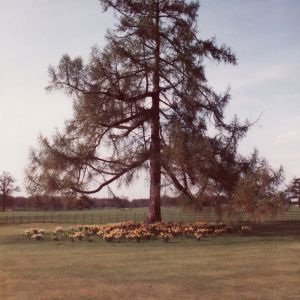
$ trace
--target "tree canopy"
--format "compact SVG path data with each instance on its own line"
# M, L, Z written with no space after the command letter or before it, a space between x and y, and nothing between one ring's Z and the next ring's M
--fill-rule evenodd
M278 214L287 209L287 204L285 200L284 194L281 190L284 179L283 172L283 168L281 167L277 170L272 169L266 160L260 158L257 151L254 151L248 162L248 167L246 172L241 172L238 180L234 186L231 201L231 212L255 221L262 221L266 216L269 217L270 213L274 215Z
M143 169L149 172L150 182L150 193L148 222L160 221L160 188L173 189L184 195L188 202L201 204L203 194L230 194L242 171L247 169L248 160L237 154L237 144L247 131L249 123L240 124L236 117L230 122L225 122L224 111L230 99L229 90L217 94L209 85L205 73L205 61L209 60L219 63L236 64L237 60L230 48L224 45L218 45L215 39L202 39L198 32L197 23L199 1L172 0L114 1L100 0L103 10L113 9L118 23L106 36L106 44L102 49L94 47L91 52L89 61L85 64L80 57L72 58L68 55L63 55L57 67L49 67L50 83L48 90L60 90L72 97L74 105L74 117L67 121L64 130L55 134L51 139L40 137L40 148L32 151L27 172L27 188L30 193L56 193L60 192L89 194L98 192L116 180L129 184L135 177L135 173Z

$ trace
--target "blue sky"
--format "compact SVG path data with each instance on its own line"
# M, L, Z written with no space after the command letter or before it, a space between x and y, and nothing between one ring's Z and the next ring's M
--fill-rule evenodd
M238 67L218 65L208 61L206 67L209 83L219 92L231 87L232 100L226 112L229 120L235 113L242 119L255 120L261 115L257 123L252 127L240 146L240 151L247 155L255 147L268 159L272 166L276 168L283 164L287 179L300 175L300 59L300 0L202 0L199 15L199 35L203 38L215 36L219 44L224 43L232 48L238 59ZM103 13L97 0L0 0L0 37L1 41L0 54L0 138L1 142L0 171L8 171L12 173L25 194L23 186L23 172L28 160L29 148L36 145L38 133L48 136L54 133L55 127L62 128L65 119L70 118L72 114L72 101L60 93L48 94L44 89L48 82L47 68L49 64L56 65L63 54L68 53L72 56L82 56L87 59L92 45L103 45L105 32L114 22L113 13ZM129 190L122 190L118 193L130 197L147 197L148 189L144 180L141 180Z

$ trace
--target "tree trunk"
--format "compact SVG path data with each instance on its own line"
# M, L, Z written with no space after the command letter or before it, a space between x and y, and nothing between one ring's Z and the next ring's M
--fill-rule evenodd
M159 107L159 97L158 100L153 98L153 104L152 108L153 110L153 115L151 121L151 146L150 169L150 196L148 210L148 214L147 223L153 223L161 220L160 199L161 177L161 153L160 138Z
M2 196L3 202L2 207L2 211L5 211L6 210L6 206L7 198L6 194L3 194L3 198Z
M156 46L154 52L154 63L153 86L155 94L152 98L151 131L151 138L150 171L150 197L149 201L147 223L153 223L161 220L160 196L161 182L161 154L160 131L159 109L160 95L160 36L159 29L160 31L159 17L159 1L157 1L156 6L156 18L155 22L156 32Z

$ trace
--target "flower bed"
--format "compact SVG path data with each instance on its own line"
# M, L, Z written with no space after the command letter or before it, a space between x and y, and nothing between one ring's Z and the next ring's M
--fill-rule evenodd
M180 222L174 223L157 223L153 224L135 223L130 221L126 222L102 225L80 225L64 228L60 226L56 227L52 232L45 233L44 229L36 228L25 230L24 235L28 238L39 240L43 240L50 235L51 240L58 241L68 239L74 242L76 241L87 240L91 242L100 239L110 242L133 241L139 242L154 239L160 239L165 242L169 242L172 238L181 237L186 237L200 240L205 237L210 236L221 235L232 231L232 228L222 223L215 224L201 223L203 222L189 223Z

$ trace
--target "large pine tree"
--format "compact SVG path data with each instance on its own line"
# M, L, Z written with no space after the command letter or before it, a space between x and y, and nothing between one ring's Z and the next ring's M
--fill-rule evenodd
M49 69L51 81L49 89L62 90L74 99L74 118L67 122L64 132L58 133L51 140L41 137L40 149L32 151L30 163L27 170L28 186L29 192L76 192L88 194L97 192L118 179L130 183L136 172L142 169L150 170L150 194L148 216L147 222L161 221L160 196L162 184L167 187L172 186L191 202L200 200L203 194L213 192L223 193L232 189L232 183L237 177L239 172L236 162L236 146L238 139L247 131L247 125L240 126L236 118L227 125L224 120L224 109L230 98L227 91L222 94L216 94L207 83L204 68L205 59L232 64L236 64L236 59L229 47L217 45L214 39L203 40L198 36L197 27L198 1L174 0L99 0L104 9L113 9L118 22L114 29L107 33L107 44L103 49L93 48L88 64L84 64L81 58L74 58L64 55L56 68Z

